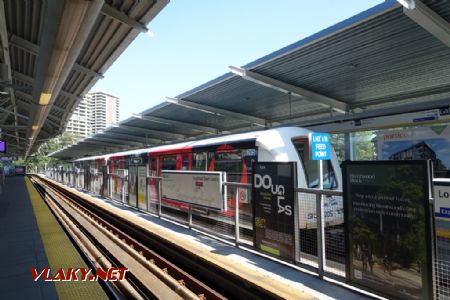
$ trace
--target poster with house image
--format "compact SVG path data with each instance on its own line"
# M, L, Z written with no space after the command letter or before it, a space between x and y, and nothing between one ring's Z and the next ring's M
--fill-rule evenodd
M378 160L406 160L429 159L433 160L434 176L440 178L450 178L450 126L446 124L443 125L434 125L425 127L411 128L407 128L403 130L388 130L378 132L375 138L377 147Z

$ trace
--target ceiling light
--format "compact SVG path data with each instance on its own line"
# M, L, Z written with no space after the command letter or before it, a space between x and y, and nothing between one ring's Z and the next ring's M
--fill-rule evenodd
M39 104L42 105L48 105L51 97L51 93L41 93Z

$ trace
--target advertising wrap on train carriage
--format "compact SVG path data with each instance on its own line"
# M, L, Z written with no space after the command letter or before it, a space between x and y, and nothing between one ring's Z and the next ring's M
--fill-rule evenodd
M170 171L162 170L162 198L165 198L218 210L226 210L224 199L222 192L223 172L207 172L185 171Z
M389 130L377 132L376 138L378 160L402 160L429 159L433 160L434 176L438 178L450 177L450 126L446 124L440 124L438 125L426 126L414 128L408 128L400 130Z
M295 260L295 234L294 189L296 181L295 176L295 162L278 163L272 162L260 162L255 164L253 176L254 180L253 194L254 212L254 224L255 232L254 237L255 247L267 253L293 261Z
M138 187L137 190L138 196L137 194L138 200L138 207L141 209L146 209L147 207L146 198L147 190L147 167L145 166L139 166L138 169L138 178L137 183Z
M410 161L347 161L343 163L345 209L347 240L348 267L347 274L349 280L353 283L391 298L402 299L432 299L432 256L434 252L431 240L434 236L431 215L430 196L431 170L430 161L422 160L412 160Z

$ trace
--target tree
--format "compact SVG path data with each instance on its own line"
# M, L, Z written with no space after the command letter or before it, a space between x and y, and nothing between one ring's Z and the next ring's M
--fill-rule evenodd
M376 160L376 150L373 131L364 131L360 132L350 133L354 135L352 139L354 150L355 156L352 160ZM340 162L345 160L345 134L332 134L331 137L333 147L339 161Z
M79 137L69 132L66 132L61 135L47 141L40 146L37 151L30 156L25 159L20 159L15 162L16 165L25 165L28 171L41 171L41 172L45 169L45 165L51 164L57 161L57 159L48 156L49 154L61 149L62 148L72 144L79 139Z

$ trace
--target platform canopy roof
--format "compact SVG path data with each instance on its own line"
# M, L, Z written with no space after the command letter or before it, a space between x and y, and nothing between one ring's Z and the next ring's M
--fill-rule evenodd
M82 156L106 153L133 148L177 142L213 135L286 125L311 126L327 122L340 122L354 118L400 113L439 107L450 107L450 1L423 1L404 0L385 2L322 31L241 67L230 66L230 71L222 76L173 98L168 97L165 102L108 128L102 132L52 154L55 157L68 159Z
M36 0L30 1L0 0L0 119L1 137L8 142L9 153L26 156L34 152L42 142L63 132L72 113L82 98L111 65L123 52L139 33L147 31L146 25L165 7L169 0L148 0L144 1L124 0Z

